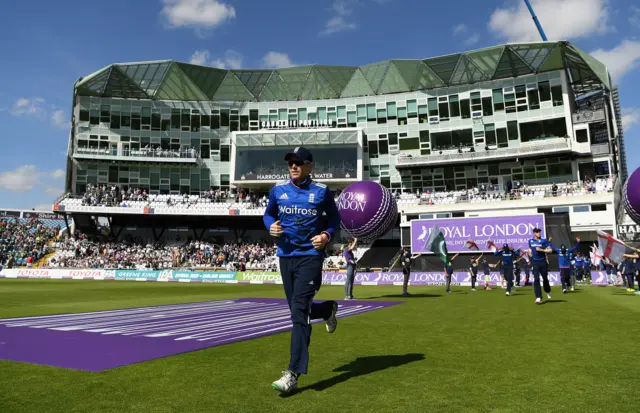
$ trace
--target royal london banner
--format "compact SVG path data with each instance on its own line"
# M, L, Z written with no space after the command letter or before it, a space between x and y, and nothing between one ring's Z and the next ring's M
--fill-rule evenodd
M166 270L157 271L153 270L114 270L92 269L4 269L0 271L0 278L62 279L87 280L121 280L171 282L206 282L229 283L282 284L282 279L280 273L255 271L241 272L209 272ZM398 285L402 284L404 277L401 272L357 272L355 279L355 285ZM410 275L409 284L415 286L427 286L444 285L446 281L443 273L435 272L415 272ZM346 272L324 272L322 283L330 285L344 285L346 278ZM609 286L616 277L609 277L606 272L595 271L591 273L592 286ZM451 285L471 286L471 278L468 272L455 272L452 276ZM494 286L500 283L501 278L499 272L492 272L489 276L489 284ZM556 272L549 272L549 280L551 285L560 285L560 274ZM477 285L483 285L485 281L485 274L478 274ZM521 273L521 283L525 281L525 274Z

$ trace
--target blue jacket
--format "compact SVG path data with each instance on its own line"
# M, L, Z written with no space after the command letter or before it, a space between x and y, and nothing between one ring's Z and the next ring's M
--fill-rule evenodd
M559 267L562 268L570 268L571 264L572 253L579 247L579 243L574 246L574 247L567 249L566 250L565 254L562 254L561 250L557 248L555 248L552 244L551 246L553 250L558 256Z
M575 267L579 269L583 269L582 268L584 264L584 258L582 257L576 257L575 260Z
M513 266L514 262L514 258L520 256L520 252L518 251L508 250L506 251L502 249L497 251L493 254L496 256L500 256L502 259L503 266Z
M333 195L326 185L307 179L297 187L292 181L276 184L270 191L268 204L265 211L263 219L264 224L268 230L273 223L279 220L283 231L278 241L277 255L281 257L324 255L324 251L315 250L310 239L322 233L327 234L331 240L336 234L340 224L340 216ZM323 213L327 214L328 224L325 229L322 217Z
M533 261L542 261L546 260L546 253L537 251L536 248L538 247L542 249L546 249L550 244L548 240L544 238L539 239L541 240L531 239L529 241L529 246L531 250L532 258Z

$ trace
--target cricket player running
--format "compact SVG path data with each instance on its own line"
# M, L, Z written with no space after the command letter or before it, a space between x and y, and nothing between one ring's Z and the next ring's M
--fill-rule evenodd
M327 301L320 303L314 303L313 298L322 285L322 270L326 245L337 233L340 222L340 216L332 194L326 185L312 181L310 175L313 165L313 157L310 151L302 147L298 147L284 157L288 164L290 181L277 184L270 190L269 199L263 219L265 225L271 235L278 238L277 254L286 297L290 309L293 326L291 337L290 362L288 370L283 372L280 379L272 383L273 389L285 393L292 392L297 386L299 375L307 373L309 358L308 351L312 329L311 320L325 319L327 332L332 333L337 329L336 313L339 307L335 301ZM324 229L322 214L326 212L328 224Z
M567 249L565 245L561 245L559 249L555 247L551 244L550 246L553 252L558 253L558 261L560 270L561 282L562 286L563 294L567 292L567 288L571 287L571 291L575 291L575 285L572 284L571 279L570 267L571 267L570 257L573 252L579 247L580 239L578 236L576 239L577 243L574 247Z
M547 294L547 298L551 300L551 289L548 278L548 268L547 253L553 252L550 243L547 239L541 238L541 228L536 228L533 230L534 238L529 240L529 245L531 252L532 270L534 278L534 290L536 298L535 304L541 304L542 294L540 283L540 277L542 277L544 290Z
M502 266L504 277L507 282L507 287L506 296L510 296L513 285L514 277L514 260L521 255L519 251L514 251L508 244L504 244L502 250L498 250L494 252L494 256L500 256L502 261Z

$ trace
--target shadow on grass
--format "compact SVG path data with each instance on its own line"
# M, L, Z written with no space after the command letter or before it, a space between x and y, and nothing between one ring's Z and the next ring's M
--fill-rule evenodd
M565 300L560 300L556 299L556 300L551 299L553 300L549 300L543 301L542 305L543 304L548 304L563 303L567 303L567 301Z
M401 294L392 294L374 297L371 297L363 298L363 300L367 300L383 298L404 298L408 299L415 298L433 298L440 297L443 295L437 294L427 294L422 293L418 294L412 294L408 296L404 296Z
M345 382L351 379L385 370L389 368L398 367L410 363L425 360L424 354L406 354L404 355L388 355L378 356L360 357L347 364L334 369L333 372L341 372L343 373L333 377L310 385L299 389L293 393L289 394L282 394L281 397L289 397L307 390L322 391L334 386Z

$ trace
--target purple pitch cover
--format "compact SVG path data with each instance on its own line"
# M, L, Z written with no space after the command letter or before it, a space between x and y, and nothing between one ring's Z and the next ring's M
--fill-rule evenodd
M94 312L5 319L0 320L0 359L96 372L182 353L280 333L291 329L290 312L284 299L239 299ZM353 301L339 302L338 319L397 305L403 302Z

